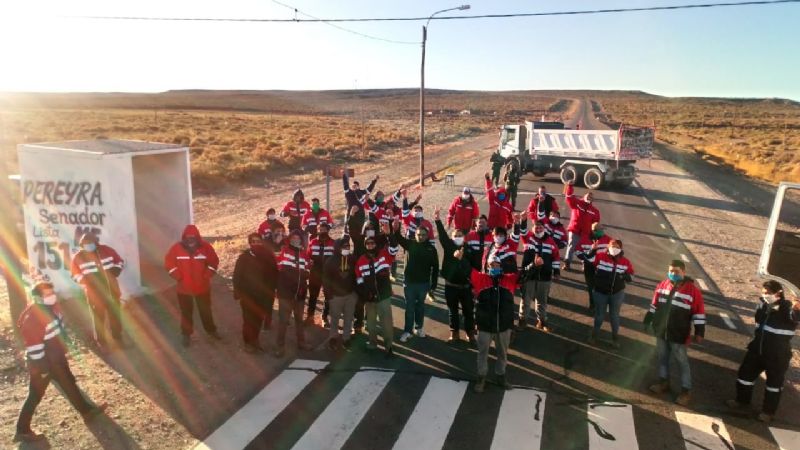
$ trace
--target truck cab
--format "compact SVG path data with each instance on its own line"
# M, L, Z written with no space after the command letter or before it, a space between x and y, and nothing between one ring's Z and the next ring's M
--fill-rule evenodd
M507 159L515 157L520 157L522 153L526 153L526 142L527 130L525 126L519 125L504 125L501 130L500 135L500 140L498 149L498 153L502 156Z

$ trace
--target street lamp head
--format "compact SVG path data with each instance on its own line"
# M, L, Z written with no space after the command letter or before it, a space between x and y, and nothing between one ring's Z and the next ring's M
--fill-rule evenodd
M458 10L468 10L472 7L468 4L465 4L458 7Z

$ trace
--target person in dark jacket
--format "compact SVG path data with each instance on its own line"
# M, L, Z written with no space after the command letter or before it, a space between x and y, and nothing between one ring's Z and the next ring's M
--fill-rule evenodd
M374 214L369 214L367 220L364 221L360 228L357 227L358 221L355 207L350 209L349 220L347 229L350 230L350 235L352 242L354 253L357 259L367 253L365 242L368 238L375 240L377 250L384 249L391 251L388 244L390 231L389 224L385 223L379 224L378 220L373 220ZM354 328L355 334L361 334L364 326L365 308L364 298L360 296L356 306ZM391 254L394 260L396 256L396 252Z
M693 279L687 276L685 265L682 260L671 260L668 271L668 278L657 284L649 310L644 319L645 328L651 328L657 338L658 370L659 382L650 386L649 390L657 395L670 391L669 374L670 356L674 356L680 368L682 390L674 402L685 407L690 404L692 381L687 348L690 342L702 343L705 330L706 317L702 292L695 284ZM692 340L691 332L692 324L694 328L694 335Z
M328 345L330 349L337 350L343 346L348 347L351 335L355 309L358 298L356 291L356 257L353 253L349 235L345 235L336 242L333 256L324 262L322 277L323 285L331 296L329 303L330 311L330 328ZM343 322L341 338L338 331L340 317Z
M524 329L530 310L531 302L534 302L536 319L535 327L545 332L549 331L546 323L547 319L547 304L552 281L560 279L560 258L557 244L552 237L546 234L545 225L538 221L533 224L532 232L522 237L522 241L524 250L522 263L521 278L524 285L524 292L519 311L519 330Z
M440 208L435 208L434 217L444 255L442 264L441 273L445 281L445 297L449 311L449 318L451 335L447 342L454 343L460 341L459 305L463 314L464 320L464 329L471 345L476 346L474 318L474 302L470 282L471 269L470 256L471 250L465 244L464 231L458 228L452 232L452 238L448 236L444 225L440 219Z
M471 266L476 270L482 271L484 251L491 246L493 239L492 231L488 226L488 219L486 215L482 215L476 220L475 228L467 233L466 238L466 244L472 251L468 254Z
M626 283L631 281L634 270L632 264L624 255L621 240L611 239L606 250L598 252L593 263L595 270L593 298L595 302L594 326L589 341L593 344L599 332L608 308L612 330L612 346L616 348L620 346L618 336L620 324L620 311L624 299Z
M390 277L391 263L397 253L397 244L394 236L399 234L400 229L399 221L395 221L395 234L390 236L388 248L378 248L375 238L366 236L365 241L366 252L356 261L356 281L360 299L366 304L366 315L369 338L367 345L368 350L377 349L377 324L380 320L386 355L390 358L393 354L393 339L394 333L391 303L392 289Z
M395 238L399 244L405 251L404 277L405 319L404 331L399 340L405 343L414 334L421 338L426 336L423 328L424 320L424 309L426 297L436 289L439 275L439 263L437 250L429 241L429 236L426 228L422 227L416 230L415 240L406 239L399 231L395 231Z
M330 227L327 223L320 223L318 226L318 234L310 241L308 251L308 258L311 262L310 275L308 285L309 289L308 304L306 315L306 325L313 325L315 321L316 309L320 292L322 290L325 298L323 307L322 318L323 326L327 327L329 324L329 302L331 294L323 285L322 276L325 261L333 257L335 242L329 235Z
M355 223L355 227L360 229L366 218L366 216L362 205L367 202L367 196L373 192L380 176L376 176L365 189L361 189L360 183L355 179L351 184L347 175L346 171L343 171L342 178L343 187L346 203L346 211L349 213L354 206L358 209L354 210ZM345 221L346 224L349 224L350 215Z
M275 356L282 357L285 353L285 338L290 317L294 317L295 330L298 348L302 350L307 350L311 347L306 343L303 327L303 317L310 263L303 245L303 232L299 230L294 230L290 233L288 242L282 249L277 258L278 269L277 292L279 303L279 323Z
M499 184L499 181L502 168L506 161L506 159L498 153L494 153L490 156L491 168L491 175L492 183L496 185Z
M495 372L498 378L498 384L505 389L512 389L505 376L507 360L507 351L510 343L515 314L514 291L517 286L518 273L504 273L500 259L494 256L490 261L487 273L482 273L473 269L471 273L471 283L477 300L476 321L478 331L477 342L478 349L477 364L478 379L474 387L475 392L480 393L484 392L488 368L488 351L494 340L497 359L495 366Z
M726 405L737 410L750 406L755 383L760 374L766 370L765 392L762 411L758 416L759 420L766 423L771 422L778 408L786 372L789 368L792 355L791 341L800 321L800 301L786 299L782 284L772 280L763 282L761 300L755 314L756 329L754 337L748 345L746 354L739 368L736 384L736 398L727 400Z
M274 302L275 288L275 281L277 277L277 263L274 253L264 245L263 238L257 233L253 233L248 236L248 249L240 254L235 264L233 275L234 298L239 301L242 311L243 322L242 335L245 351L249 353L260 353L265 351L259 342L259 334L267 314L267 307L271 307Z
M34 432L31 428L32 418L51 381L55 383L74 408L81 414L85 422L89 423L102 414L108 405L104 403L98 406L93 405L85 399L76 383L76 379L71 371L66 353L65 332L57 296L49 279L44 275L38 275L32 284L31 296L34 300L21 314L17 324L21 336L25 346L26 361L29 374L29 386L28 395L20 411L16 426L15 442L34 442L44 440L44 436Z

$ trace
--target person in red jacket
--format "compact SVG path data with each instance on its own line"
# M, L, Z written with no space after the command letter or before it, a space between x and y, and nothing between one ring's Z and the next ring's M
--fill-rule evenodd
M266 242L272 241L272 231L274 227L280 224L282 226L282 222L278 219L277 214L274 208L269 208L266 212L266 219L258 226L257 232L262 238Z
M320 291L322 290L325 298L322 316L323 326L327 328L329 324L329 306L331 295L330 291L324 286L322 278L324 265L326 261L334 256L335 241L329 235L330 228L327 223L322 223L318 226L319 234L310 241L307 254L307 258L311 263L309 280L308 285L309 292L308 305L306 315L306 325L313 325L315 322L316 309Z
M546 193L546 187L543 185L538 188L537 195L533 196L528 206L527 210L528 218L533 222L543 222L547 220L552 213L559 213L559 209L558 204L554 197Z
M309 240L315 238L317 235L317 227L321 224L327 224L329 230L335 225L329 212L320 206L320 200L317 198L312 198L312 201L310 209L303 217L301 223L302 230L307 233Z
M288 227L289 231L297 230L301 230L301 222L304 215L309 211L311 207L305 200L304 193L298 188L293 194L293 199L285 204L280 214L281 217L289 217Z
M567 204L571 211L570 221L567 230L569 233L568 245L565 257L565 269L569 269L572 258L581 239L590 235L592 223L600 222L601 218L599 210L593 206L593 194L590 190L584 195L582 199L575 196L574 193L573 181L570 181L564 188L565 199Z
M105 348L104 327L107 316L112 336L119 347L124 347L120 318L121 302L120 304L121 291L117 280L124 266L124 262L115 250L109 246L100 244L96 235L92 233L85 233L80 239L79 244L81 248L73 258L71 264L71 273L74 281L82 286L92 315L94 343L100 351Z
M406 239L413 240L416 236L417 230L421 228L425 229L429 238L429 242L435 245L436 239L435 230L431 222L424 218L424 211L422 206L418 204L422 195L418 195L415 201L411 204L408 203L405 190L403 190L403 199L402 220L405 230L404 235Z
M204 241L195 225L187 225L182 234L181 241L174 244L168 251L165 257L165 268L171 277L177 281L176 290L180 308L181 318L180 324L182 337L182 344L185 348L190 345L193 332L193 309L195 303L204 329L210 337L219 340L221 339L213 318L211 306L211 279L217 272L219 259L213 247L208 242Z
M84 398L77 384L68 362L64 340L66 336L57 297L52 284L46 276L39 276L34 280L31 293L34 302L27 306L20 316L17 325L25 347L27 367L30 376L28 395L20 411L16 426L15 442L32 442L44 440L44 436L36 433L31 429L32 418L51 381L56 383L62 393L82 416L85 422L89 423L103 413L108 405L104 403L97 406L91 404Z
M556 242L559 249L564 249L567 244L567 233L565 228L561 222L561 218L559 212L554 211L549 214L549 220L545 221L544 224L547 234L551 236Z
M480 215L479 206L476 200L473 196L470 188L465 186L462 190L461 195L455 198L449 207L446 222L449 229L452 226L466 234L468 234L473 225Z
M513 225L513 208L505 188L502 187L498 188L492 184L490 175L487 171L485 174L485 184L489 206L488 225L491 228L502 227L508 229Z
M597 252L593 264L595 268L593 297L595 302L595 309L594 326L589 340L593 345L598 335L608 309L612 330L612 345L615 349L620 347L618 335L620 324L620 315L621 307L624 301L626 282L630 282L634 273L634 269L631 262L625 257L622 247L622 241L614 239L610 241L606 250Z
M578 245L575 254L582 264L586 288L589 295L589 309L593 315L594 307L594 283L595 267L594 265L596 252L605 251L612 238L605 234L603 227L599 222L592 224L592 233L587 237L581 238Z
M299 230L293 230L277 258L278 269L277 294L279 302L279 322L276 348L274 353L276 357L283 357L285 353L285 339L289 321L293 316L298 350L309 350L310 346L306 343L303 327L303 316L309 273L310 261L307 257L307 253L303 243L303 233Z

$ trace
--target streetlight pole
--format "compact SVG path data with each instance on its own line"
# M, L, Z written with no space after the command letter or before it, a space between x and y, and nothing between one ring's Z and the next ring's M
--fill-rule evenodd
M420 87L420 109L419 113L420 117L419 145L420 153L420 166L419 183L420 187L424 186L424 161L425 139L425 59L426 51L427 29L431 19L436 15L445 12L457 10L465 10L470 9L470 5L466 4L458 7L441 10L431 14L422 29L421 54L421 70L420 74L421 78Z

